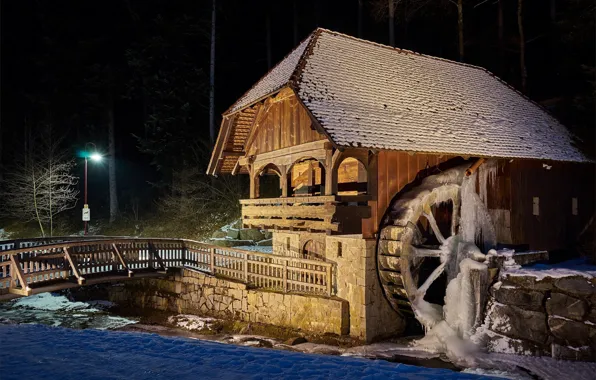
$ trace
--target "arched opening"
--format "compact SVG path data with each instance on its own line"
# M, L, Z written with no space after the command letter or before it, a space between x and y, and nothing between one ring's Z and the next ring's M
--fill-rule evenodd
M306 259L313 260L324 260L324 248L321 243L313 240L309 240L304 243L302 251L302 257Z
M325 191L325 169L319 161L313 158L307 158L296 161L288 171L287 179L288 181L288 196L293 196L324 195Z
M340 163L337 169L337 185L338 195L360 195L367 194L368 190L368 182L367 170L364 164L357 159L349 156Z
M273 198L280 197L282 194L281 184L280 180L281 176L281 172L279 168L273 164L268 164L261 169L258 175L258 187L259 191L258 198Z

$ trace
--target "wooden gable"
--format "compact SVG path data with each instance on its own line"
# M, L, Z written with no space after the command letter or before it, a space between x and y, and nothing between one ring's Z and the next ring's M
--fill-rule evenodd
M239 158L243 156L248 157L307 143L328 139L325 135L315 129L310 115L291 89L286 87L264 100L231 115L225 115L208 170L208 174L233 173Z

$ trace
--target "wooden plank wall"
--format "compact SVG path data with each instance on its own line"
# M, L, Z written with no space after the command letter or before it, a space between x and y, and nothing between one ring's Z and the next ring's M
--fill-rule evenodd
M511 184L511 222L512 240L514 244L528 244L531 250L545 249L549 250L570 248L575 244L575 238L584 227L594 212L595 202L594 189L594 166L589 164L554 163L548 162L551 168L547 170L541 161L515 160L508 164ZM539 197L539 216L533 215L533 197ZM578 215L572 215L572 197L578 198Z
M433 167L454 157L452 156L443 156L428 154L417 154L411 155L405 152L389 151L380 151L377 156L376 165L371 165L369 181L375 181L376 176L376 186L372 186L371 189L373 200L368 202L371 207L371 218L363 219L362 224L362 233L365 238L372 238L377 231L381 219L394 196L406 185L414 180L420 171Z
M306 143L326 139L325 136L312 128L312 122L307 112L297 99L292 90L284 89L275 96L267 100L264 105L266 114L257 117L259 122L255 127L256 136L252 141L251 146L246 146L245 151L250 155L255 155Z

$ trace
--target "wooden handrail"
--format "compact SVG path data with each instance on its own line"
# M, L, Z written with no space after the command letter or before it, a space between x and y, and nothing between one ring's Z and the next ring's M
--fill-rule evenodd
M146 238L102 238L83 241L63 242L33 246L1 252L0 266L11 269L0 272L0 288L6 288L5 284L10 281L9 292L21 295L28 295L28 284L38 284L74 276L82 285L87 276L101 275L116 270L124 270L128 276L132 276L135 270L155 270L154 265L163 270L172 267L188 266L242 281L252 286L287 292L304 292L330 296L332 292L332 283L334 264L323 261L284 256L226 247L221 247L186 239ZM22 289L16 288L16 278Z

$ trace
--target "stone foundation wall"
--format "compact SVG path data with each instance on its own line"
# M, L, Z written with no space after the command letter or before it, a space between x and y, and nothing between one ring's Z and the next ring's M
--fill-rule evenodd
M589 278L581 276L569 276L557 278L547 277L542 279L529 275L510 275L505 272L501 277L501 280L491 287L485 324L490 339L487 343L490 351L499 352L511 352L519 354L543 356L551 356L558 359L596 361L596 278Z
M161 279L141 279L124 283L120 286L110 288L109 301L130 306L170 311L177 313L199 314L221 318L235 319L250 322L258 322L299 329L317 333L332 333L345 336L349 331L349 317L348 303L343 299L292 294L288 294L248 289L245 284L215 277L200 272L187 269L180 269L171 273L169 277Z
M325 255L327 261L336 263L336 282L337 296L348 301L350 314L350 335L369 342L386 337L399 334L405 329L405 321L393 310L384 296L382 288L378 278L376 262L376 240L363 239L361 235L326 236L326 248Z

